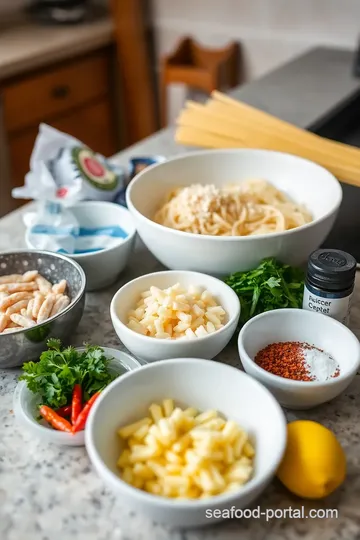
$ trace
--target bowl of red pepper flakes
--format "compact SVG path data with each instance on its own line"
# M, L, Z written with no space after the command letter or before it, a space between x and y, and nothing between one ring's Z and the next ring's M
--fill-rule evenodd
M345 326L331 317L307 310L286 308L262 313L249 320L241 329L238 339L238 349L241 362L245 371L269 389L283 407L294 409L308 409L325 403L339 396L349 385L354 378L360 365L360 343L356 336ZM327 365L316 365L316 361L324 362L324 351L331 362ZM311 362L310 370L307 360L310 356ZM326 367L329 371L323 375Z
M100 394L101 390L92 392L90 396L85 387L77 383L73 386L68 404L55 408L43 403L42 395L31 390L31 383L21 379L15 390L13 401L14 412L17 420L21 426L46 442L68 446L83 446L86 423L90 411ZM103 347L99 348L108 361L107 367L111 377L110 381L129 371L139 368L141 364L127 353L112 348ZM72 349L78 353L85 354L86 347Z

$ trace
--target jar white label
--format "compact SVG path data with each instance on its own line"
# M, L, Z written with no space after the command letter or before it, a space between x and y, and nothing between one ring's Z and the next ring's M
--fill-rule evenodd
M331 317L341 322L346 325L348 325L349 321L351 305L351 295L341 298L328 298L319 296L309 291L305 285L303 300L303 309L314 311Z

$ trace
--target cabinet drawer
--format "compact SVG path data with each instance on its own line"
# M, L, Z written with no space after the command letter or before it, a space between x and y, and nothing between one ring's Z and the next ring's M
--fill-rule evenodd
M83 104L108 92L110 81L110 56L107 49L94 55L85 57L36 75L21 79L7 86L3 90L4 114L6 129L8 133L22 128L37 124L47 118L58 114Z
M77 138L94 150L106 156L110 156L118 150L116 142L115 129L112 119L110 103L109 99L104 99L96 103L83 107L58 120L49 122L52 126ZM22 186L24 182L24 177L29 169L29 162L34 143L39 129L34 127L19 133L10 134L8 139L10 159L10 173L12 186ZM19 204L16 200L13 205L15 208Z

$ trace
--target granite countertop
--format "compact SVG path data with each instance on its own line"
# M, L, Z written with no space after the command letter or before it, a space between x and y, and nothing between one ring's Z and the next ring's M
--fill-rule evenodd
M360 433L358 427L358 413L360 405L360 379L359 374L344 394L332 402L310 411L300 412L287 411L287 419L304 418L321 422L335 432L344 447L348 461L348 476L343 486L325 501L307 502L294 498L275 480L257 502L263 508L317 508L337 508L339 513L338 519L297 519L283 518L266 523L263 519L251 519L227 521L215 526L196 530L171 531L123 508L91 467L84 448L61 448L39 442L16 424L12 408L12 397L19 370L2 370L0 374L0 540L136 540L266 540L355 540L360 538ZM74 345L80 345L86 340L105 345L122 348L112 327L108 307L114 292L124 283L142 274L160 270L161 266L139 241L128 268L113 287L100 292L87 294L85 314L73 339ZM116 161L125 165L130 155L162 154L168 156L183 152L184 148L176 146L173 141L173 130L169 128L116 156ZM254 99L266 102L267 110L274 111L281 117L281 102L285 105L284 118L304 126L303 119L309 106L299 93L293 114L286 106L286 84L276 101L276 91L261 98L261 83L255 82ZM22 208L0 220L0 249L19 248L24 246L24 229L21 218L26 209ZM360 337L360 280L358 275L350 328ZM236 347L228 346L216 359L240 368ZM336 93L333 89L333 106L337 106L343 93L343 100L356 90L348 88ZM251 84L236 92L237 96L251 103ZM319 114L308 115L306 121L311 123L327 112L323 106ZM272 74L264 86L270 85ZM282 80L286 77L283 71Z
M17 14L13 14L5 20L0 20L0 81L18 75L54 62L63 60L74 55L88 52L110 43L113 39L113 24L110 16L105 14L91 21L77 25L55 26L41 25L30 21L23 16Z

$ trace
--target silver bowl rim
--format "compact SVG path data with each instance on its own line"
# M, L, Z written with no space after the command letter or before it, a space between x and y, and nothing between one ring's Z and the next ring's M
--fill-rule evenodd
M42 327L66 314L79 302L85 293L86 283L86 276L84 271L80 265L76 261L65 255L45 250L25 249L19 249L13 250L0 251L0 257L14 255L23 253L24 254L34 253L40 256L43 255L51 256L55 258L64 260L70 262L72 266L76 268L80 275L81 281L81 286L80 290L74 299L70 303L68 307L59 313L48 319L42 323L34 325L33 327L16 330L10 334L6 334L0 333L0 339L15 335Z

